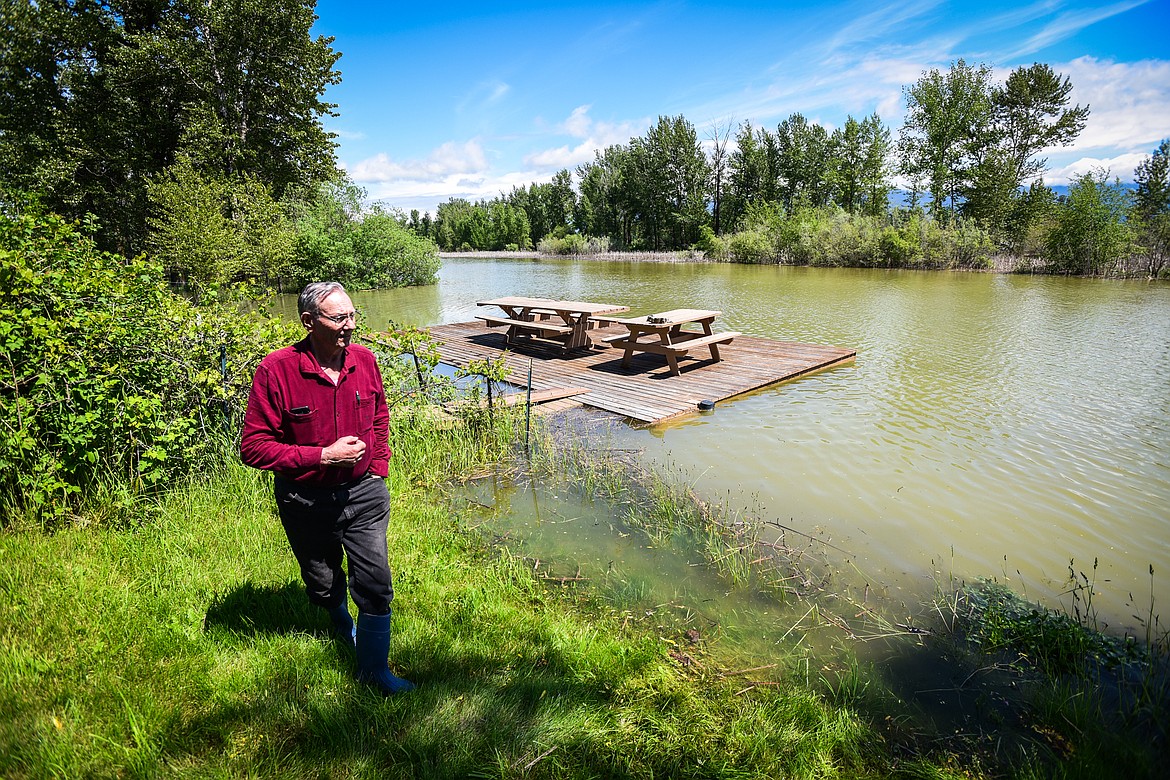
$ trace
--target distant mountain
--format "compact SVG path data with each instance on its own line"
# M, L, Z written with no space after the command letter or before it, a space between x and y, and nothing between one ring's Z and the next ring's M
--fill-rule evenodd
M909 191L898 189L890 191L889 200L891 208L904 207L908 205L909 201ZM1069 189L1068 185L1048 185L1058 198L1067 196ZM1122 182L1123 187L1130 190L1136 190L1136 184L1129 182ZM920 196L920 199L925 199L925 196Z

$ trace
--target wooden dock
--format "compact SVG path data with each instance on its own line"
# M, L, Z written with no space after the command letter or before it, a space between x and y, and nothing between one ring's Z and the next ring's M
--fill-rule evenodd
M722 360L715 363L703 347L679 361L680 375L671 377L664 357L643 353L635 355L628 369L621 366L623 351L601 346L563 356L560 345L532 342L507 348L504 328L490 328L479 320L429 328L444 363L464 368L471 360L498 359L507 349L508 382L525 388L532 358L532 392L546 391L553 396L558 390L577 389L570 401L614 413L642 422L653 423L698 411L700 401L718 402L747 392L853 360L856 351L834 347L741 336L719 348ZM594 342L626 331L618 325L588 331Z

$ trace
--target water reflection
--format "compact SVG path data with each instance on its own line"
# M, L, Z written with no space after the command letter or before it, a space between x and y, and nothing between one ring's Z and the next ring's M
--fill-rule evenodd
M1053 601L1061 593L1070 565L1089 574L1098 558L1096 607L1114 624L1132 623L1129 594L1144 615L1153 589L1157 611L1170 603L1170 422L1170 287L1162 284L972 274L547 260L447 259L436 287L353 295L368 321L427 325L473 319L476 299L513 294L625 303L635 314L680 307L719 308L728 328L759 336L855 348L855 363L720 404L714 413L651 429L625 429L617 446L641 448L649 461L677 466L702 493L730 496L796 528L824 528L836 544L857 553L859 568L908 593L930 593L936 576L997 576L1033 598Z

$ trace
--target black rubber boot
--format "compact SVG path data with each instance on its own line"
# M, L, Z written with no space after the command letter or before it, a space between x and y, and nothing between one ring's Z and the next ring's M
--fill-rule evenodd
M348 609L347 599L340 604L327 610L334 627L334 633L336 640L351 651L356 651L356 628Z
M414 684L391 673L388 666L391 615L374 615L359 613L356 632L356 647L359 679L375 686L386 696L415 690Z

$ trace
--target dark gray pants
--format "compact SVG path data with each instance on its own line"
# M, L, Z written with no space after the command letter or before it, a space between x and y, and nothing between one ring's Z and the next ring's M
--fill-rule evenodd
M275 496L281 521L294 554L298 561L309 600L322 607L331 608L344 602L347 586L343 558L348 566L348 590L360 612L375 615L387 614L394 595L387 553L387 534L390 500L384 480L368 476L347 486L328 488L300 486L277 477L275 481Z

